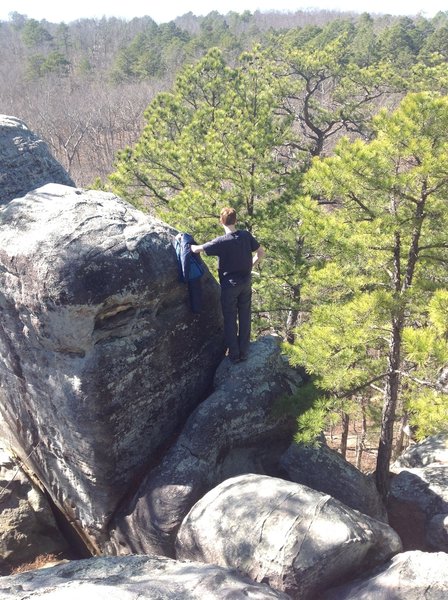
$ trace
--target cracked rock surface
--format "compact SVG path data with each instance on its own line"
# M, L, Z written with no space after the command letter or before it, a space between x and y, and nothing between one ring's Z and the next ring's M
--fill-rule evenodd
M0 208L0 410L4 420L0 425L0 435L42 483L54 501L94 552L107 540L107 525L122 497L210 389L216 368L223 355L222 317L219 302L219 286L208 272L202 280L205 309L200 315L191 313L186 285L179 283L176 258L172 240L176 232L163 222L145 215L113 194L48 184Z
M442 552L432 553L417 551L411 551L398 554L383 566L379 567L364 577L345 585L330 590L323 596L322 600L440 600L445 600L448 596L448 554Z
M58 183L70 186L75 185L63 167L54 159L44 141L31 131L28 128L24 122L12 116L0 115L0 205L5 204L14 199L23 196L30 191L49 183Z
M270 600L288 600L288 596L270 589L267 585L254 583L235 571L217 566L183 562L152 556L134 556L130 557L105 557L74 561L66 564L24 573L19 575L0 578L0 600L16 600L20 598L54 600L78 600L82 598L100 600Z
M320 592L336 583L382 563L401 550L401 543L397 534L387 525L351 509L329 496L302 485L267 476L249 474L226 480L208 493L193 507L183 521L176 540L177 558L235 567L256 581L264 581L274 588L301 600L315 600Z
M233 365L225 357L215 375L213 392L191 415L176 442L170 449L157 468L150 472L131 502L117 519L112 536L115 553L137 552L142 553L152 552L173 556L175 534L183 518L196 501L207 491L225 479L243 473L275 473L279 457L289 444L295 429L295 419L275 416L273 410L276 400L297 390L301 383L301 378L282 356L278 341L274 336L266 336L251 344L248 361Z
M329 448L326 444L316 447L293 443L287 450L281 458L280 463L284 471L285 478L328 494L355 509L378 520L387 522L387 515L386 510L372 478L365 475L353 465L346 460L337 452Z

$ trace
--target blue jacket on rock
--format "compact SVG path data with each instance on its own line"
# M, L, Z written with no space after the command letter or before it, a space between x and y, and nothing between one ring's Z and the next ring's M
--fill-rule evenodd
M189 233L178 233L175 238L175 248L178 264L178 273L179 281L188 284L190 304L192 312L196 313L200 313L202 308L202 291L200 279L205 271L205 266L200 256L191 251L191 244L195 244L194 238Z

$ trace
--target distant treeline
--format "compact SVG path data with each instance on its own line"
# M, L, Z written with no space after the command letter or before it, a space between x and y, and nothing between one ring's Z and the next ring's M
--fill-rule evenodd
M343 60L364 66L386 59L404 69L419 62L428 63L436 53L445 60L448 52L448 12L440 13L430 20L420 16L413 18L307 10L292 13L274 12L230 12L224 15L214 11L203 17L197 17L190 12L170 22L159 25L148 16L127 21L118 18L82 19L66 24L35 20L18 13L12 13L9 21L0 23L0 70L2 84L0 88L0 112L20 117L48 142L52 151L79 185L87 185L98 176L103 178L111 171L115 154L120 149L136 140L141 132L143 111L158 92L170 89L176 75L185 65L195 63L213 47L219 47L229 65L235 64L242 52L250 50L256 45L272 48L274 52L280 38L288 31L299 47L308 44L322 47L343 34L349 50Z

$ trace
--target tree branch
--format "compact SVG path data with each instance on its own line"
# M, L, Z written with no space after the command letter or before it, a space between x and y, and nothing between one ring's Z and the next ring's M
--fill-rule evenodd
M442 391L444 388L441 384L437 382L433 382L419 379L406 372L400 371L395 371L401 376L406 377L416 383L424 387L426 387L440 391Z
M379 381L391 373L388 371L378 376L377 376L370 380L358 386L347 391L342 394L336 394L336 397L339 399L345 398L350 396L370 386L377 381Z

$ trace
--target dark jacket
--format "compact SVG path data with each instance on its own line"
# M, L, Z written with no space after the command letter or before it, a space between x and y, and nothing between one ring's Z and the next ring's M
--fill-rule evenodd
M188 287L191 310L195 313L201 312L202 306L202 291L200 279L205 271L205 266L200 256L191 251L191 244L195 244L194 238L189 233L179 233L176 237L174 242L178 265L178 277L180 282L187 283Z

